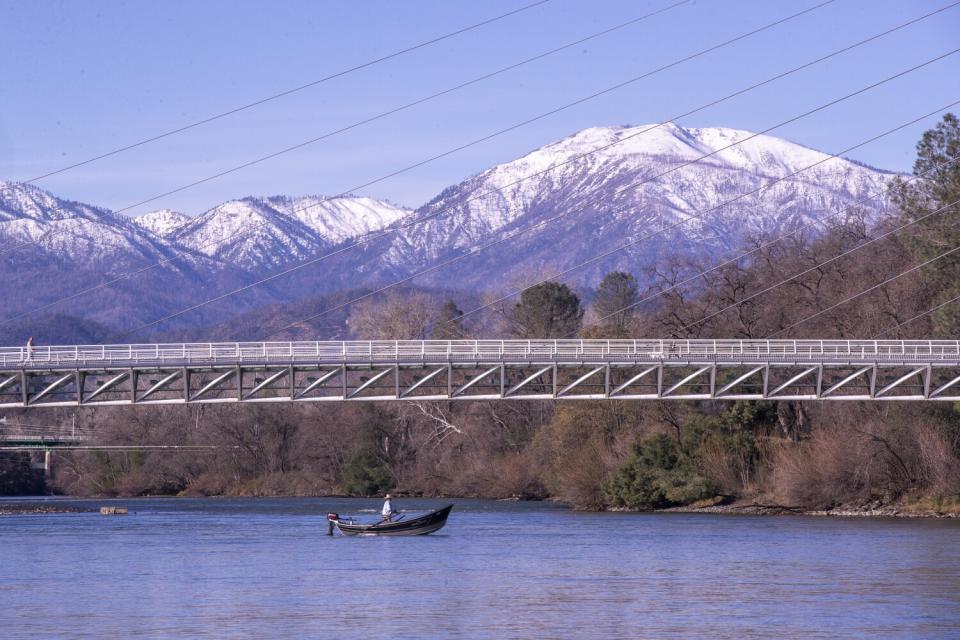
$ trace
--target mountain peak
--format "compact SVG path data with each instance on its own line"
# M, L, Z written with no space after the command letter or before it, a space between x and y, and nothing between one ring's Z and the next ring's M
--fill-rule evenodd
M10 181L0 181L0 220L17 220L30 219L41 223L79 217L87 219L96 219L116 216L107 209L61 199L34 185Z
M61 260L76 260L83 263L108 262L114 265L128 264L132 261L155 260L167 255L172 249L163 239L155 236L129 218L117 214L107 209L59 198L34 185L4 181L0 186L0 238L4 243L31 243L35 258L45 254Z
M481 287L485 278L508 263L521 270L541 272L548 266L561 270L626 240L651 236L650 240L577 273L579 282L592 282L607 269L644 270L668 255L714 253L741 245L748 236L776 233L831 216L843 208L882 194L893 175L773 136L727 127L683 127L673 122L660 125L603 126L584 129L513 160L495 166L450 187L420 210L421 215L446 211L396 241L385 254L397 270L402 264L430 264L479 245L496 244L500 247L488 260L480 256L435 276L431 285L447 278ZM882 201L868 207L868 222L873 222L890 207ZM666 232L651 235L658 227Z
M252 196L223 203L177 227L170 235L171 239L196 251L246 269L258 269L264 266L275 266L311 257L318 251L346 240L380 230L410 213L408 209L367 197L339 197L331 198L320 196L292 197L285 196L257 197Z
M100 272L156 261L161 257L184 278L202 277L211 290L229 287L331 252L356 237L365 239L357 251L340 251L320 269L306 269L260 293L266 298L295 300L303 295L378 284L425 270L417 285L482 291L525 274L546 274L569 271L568 284L592 286L610 269L630 271L640 278L653 267L688 258L698 261L729 254L754 237L769 237L826 220L852 206L864 211L869 225L893 209L882 197L893 175L772 136L725 127L686 127L670 124L590 127L476 174L442 192L416 212L375 198L352 196L248 197L227 201L191 219L176 211L160 210L132 219L90 206L59 199L31 185L0 183L0 241L9 245L31 243L31 268L44 268L44 281L62 283L63 265ZM201 296L204 292L173 291L172 296ZM137 300L131 307L151 303L152 297ZM415 226L402 223L415 217L424 220ZM395 233L378 233L391 226Z
M388 227L409 214L411 210L385 201L367 197L349 196L326 197L322 196L306 196L297 198L274 197L267 200L271 205L301 222L334 244Z
M134 222L156 235L162 238L168 238L174 235L177 230L189 222L192 219L186 214L168 209L161 209L144 214L133 219Z

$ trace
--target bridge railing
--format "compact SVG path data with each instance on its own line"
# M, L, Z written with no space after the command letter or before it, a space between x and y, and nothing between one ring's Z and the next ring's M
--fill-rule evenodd
M919 360L955 360L960 358L960 342L945 340L876 341L872 340L684 340L633 339L629 340L481 340L429 341L321 341L42 346L0 348L0 368L89 365L116 366L154 364L243 363L385 361L473 361L587 359L644 359L703 358L712 359L848 359L895 358Z

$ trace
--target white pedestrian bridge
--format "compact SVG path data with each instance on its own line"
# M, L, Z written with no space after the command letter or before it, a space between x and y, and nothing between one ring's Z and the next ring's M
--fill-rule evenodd
M315 341L0 347L0 407L15 407L232 402L292 402L402 400L581 399L629 399L909 400L960 401L960 342L936 340L635 340Z

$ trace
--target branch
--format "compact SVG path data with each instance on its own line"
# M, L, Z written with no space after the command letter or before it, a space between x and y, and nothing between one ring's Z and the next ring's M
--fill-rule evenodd
M435 423L435 430L433 436L436 440L436 445L441 444L443 440L452 433L463 434L463 430L452 423L443 416L443 412L439 409L435 412L430 410L429 406L422 402L412 402L411 404L418 409L423 416Z

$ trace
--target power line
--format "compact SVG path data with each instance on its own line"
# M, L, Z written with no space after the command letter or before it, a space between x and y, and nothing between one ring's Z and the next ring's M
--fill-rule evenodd
M672 120L676 120L745 93L837 55L905 27L933 14L929 14L863 40L777 75L682 114L674 116L670 119L588 152L574 156L567 160L504 185L473 196L458 204L462 205L496 192L500 192L521 182L554 170L564 165L599 152L665 125ZM360 240L332 252L304 262L244 286L168 315L141 326L125 335L151 327L202 307L274 280L347 251L357 246L369 243L396 232L416 225L441 215L450 208L441 208L432 213L410 222ZM30 314L41 309L34 309Z
M807 14L832 3L837 0L827 0L819 4L769 24L657 68L579 99L464 144L375 179L352 187L339 193L335 197L342 197L360 189L367 187L497 137L588 101L592 100L668 69L674 67L800 16ZM392 110L383 114L302 142L278 151L268 154L187 184L115 210L114 213L122 213L143 205L197 186L304 147L368 122L456 89L454 88L433 96ZM35 242L26 242L7 251L13 251ZM290 213L308 210L310 206L300 209L293 208ZM659 11L665 11L679 5L671 5ZM500 72L495 72L487 75L495 75Z
M440 159L490 140L499 136L602 96L687 62L783 23L816 10L834 1L829 1L789 16L701 51L639 75L554 109L436 155L365 183L353 186L350 191L357 191Z
M954 105L960 104L958 100L945 108L938 109L822 159L807 166L773 180L760 187L725 201L711 208L695 212L683 220L594 256L573 266L489 302L459 316L457 322L472 314L500 303L522 292L551 280L563 277L583 267L635 245L643 241L730 205L733 203L766 190L777 184L822 164L838 158L842 155L891 134ZM587 206L565 212L516 231L509 235L475 248L469 252L428 268L316 314L285 326L267 335L264 339L302 323L322 317L393 288L409 282L427 273L443 269L460 260L477 254L491 247L513 239L522 234L554 222L573 213L584 210ZM847 207L847 209L878 196L872 195ZM670 171L648 179L640 184L658 179ZM634 188L640 185L629 185L624 191ZM747 138L731 146L747 141L752 138ZM713 153L715 154L730 147L726 147ZM692 162L698 162L702 157Z
M807 223L799 226L767 242L687 278L687 279L655 292L639 300L597 319L598 323L650 301L662 295L692 282L712 272L739 261L757 252L767 248L788 237L796 234L812 226L821 224L824 220L812 220ZM835 217L871 200L878 198L896 188L897 184L892 182L889 186L876 193L865 197L828 215L827 218ZM960 157L956 157L947 162L939 164L905 180L904 184L921 179L928 174L956 163ZM951 107L960 102L956 102L932 113L890 130L856 146L858 147L890 134L934 114ZM848 151L842 151L831 157L836 157Z
M817 112L897 78L949 56L957 53L960 49L954 50L865 87L766 129L737 142L685 163L652 177L625 187L611 197L616 198L624 192L638 187L718 153ZM458 319L461 319L495 305L524 292L551 279L546 278L505 295L477 307L461 315ZM632 244L660 234L687 222L689 219L680 221L642 238ZM536 227L579 210L575 209L532 226ZM442 266L447 266L451 263L474 254L474 251L447 262ZM608 252L594 259L599 259L627 247L622 247ZM488 245L492 245L509 238L504 238ZM301 322L309 320L322 314L300 321ZM280 330L288 329L291 325Z
M888 284L902 277L914 272L931 264L960 250L960 246L957 246L895 275L856 294L791 324L767 336L767 338L772 338L777 335L806 322L836 308ZM917 220L919 221L935 214L940 213L960 203L960 198Z
M951 52L938 57L872 84L759 132L690 161L680 164L656 175L625 187L611 197L616 198L627 191L632 190L731 148L829 107L940 60L959 51L957 48ZM547 219L482 246L466 253L402 279L336 307L324 311L273 332L268 337L303 322L324 316L348 305L412 280L417 277L445 267L513 238L520 234L535 228L539 228L585 208L581 207ZM490 307L551 279L547 278L479 306L461 315L461 319ZM683 224L689 220L683 220L644 237L634 243L647 239ZM153 325L153 322L123 335L125 336ZM615 249L594 259L600 259L621 249Z
M137 330L160 323L201 307L260 285L365 244L440 216L453 207L444 207L414 220L358 240L334 251L301 263L245 286L158 320ZM675 117L677 119L715 105L786 76L851 49L910 25L956 5L960 2L955 3L915 19L788 71ZM830 0L785 17L657 68L633 79L604 90L608 91L641 78L650 76L781 24L816 10L835 1ZM1 321L0 325L14 321L64 302L75 299L102 288L107 287L173 261L182 252L176 252L173 256L136 270L125 272L110 280ZM494 193L501 192L513 186L626 141L665 124L664 122L588 152L583 153L507 184L470 197L458 204L463 205ZM264 225L255 225L248 229L239 230L227 237L216 239L198 248L203 249ZM545 113L542 117L592 98L588 96L577 101ZM488 138L519 127L521 123L484 138ZM293 209L290 213L308 210L309 206L300 209ZM602 95L602 91L592 96Z
M949 305L960 301L960 295L958 295L923 312L896 324L895 326L883 331L872 338L873 339L879 339L893 331L897 330L908 324L933 313Z
M832 3L837 0L827 0L827 1L770 23L726 41L695 53L619 83L590 95L584 97L490 134L403 168L360 185L355 185L333 197L342 197L367 186L377 183L456 152L486 141L593 99L696 58L806 14ZM499 191L578 159L576 156L564 163L557 164L550 168L519 179L512 183L491 191ZM263 226L265 222L247 229L240 229L226 238L220 238L200 246L201 249ZM192 185L183 187L117 210L113 213L120 213L145 203L181 190ZM243 165L193 183L197 184L264 160L267 156L249 162ZM423 220L438 216L440 212L434 214L392 229L385 233L391 233L419 223ZM113 281L99 285L93 289L105 286L131 275L142 273L145 269L124 273ZM150 265L147 269L169 263L183 252L175 252L175 256ZM38 241L23 242L1 254L8 253L27 245L34 244ZM932 13L890 30L891 32L933 15ZM288 213L296 213L309 210L313 205L308 205L302 208L294 208ZM595 153L613 145L612 144L590 152ZM381 236L365 239L365 242L371 242ZM56 301L52 304L65 301L73 297L68 297ZM88 289L74 296L89 293L92 289ZM960 3L955 3L940 10L945 10ZM618 144L630 138L625 138L613 144ZM344 248L343 251L352 248L355 244ZM465 202L469 202L477 198L470 198ZM36 309L27 313L31 313L42 309ZM269 155L272 157L282 152ZM578 157L585 157L588 153Z
M863 243L844 251L837 255L765 288L745 298L726 306L719 310L683 326L685 330L709 320L727 311L794 280L843 258L865 247L875 243L915 224L942 212L957 203L953 203L892 229ZM783 328L776 333L783 332Z
M458 84L379 113L263 156L254 159L126 206L116 210L112 213L120 214L163 198L189 189L333 137L444 96L584 43L610 34L691 2L691 0L681 0L665 7L580 38L549 50ZM405 168L363 184L352 187L335 197L339 197L410 170L428 162L479 143L474 142L441 155ZM52 230L35 240L23 242L3 251L2 256L66 231ZM250 229L239 229L234 235L250 231ZM494 137L513 129L507 129L487 138ZM303 209L293 209L291 213L309 209L309 205Z
M456 30L342 70L306 83L202 119L164 132L60 168L24 181L29 184L124 152L192 129L304 90L401 56L510 17L548 3L553 0L538 0L521 7Z
M690 0L683 0L665 8L647 14L642 17L593 35L507 67L502 68L469 81L406 104L383 113L336 130L260 157L155 196L140 201L117 210L116 213L121 213L208 182L264 162L366 124L487 79L565 49L616 30L690 2ZM357 185L335 197L340 197L359 189L376 183L426 163L502 134L558 112L553 111L546 115L542 115L477 141L401 170L362 185ZM593 99L603 94L596 94L586 99Z

